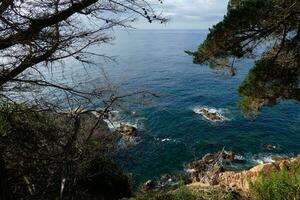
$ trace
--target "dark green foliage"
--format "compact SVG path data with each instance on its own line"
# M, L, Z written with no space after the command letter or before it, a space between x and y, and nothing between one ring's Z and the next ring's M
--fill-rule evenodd
M156 195L151 197L151 195L143 197L137 198L137 200L143 200L145 199L150 200L154 199L152 200L201 200L205 199L201 197L200 194L198 194L189 190L185 188L181 188L173 192L168 192L160 194L156 194Z
M9 104L5 104L0 107L0 145L1 161L4 161L4 171L7 175L6 180L0 180L7 182L8 188L13 195L13 199L57 199L62 195L64 199L116 199L130 196L130 189L127 177L120 171L116 165L106 158L109 154L108 150L113 146L110 142L115 141L104 133L98 131L97 133L99 138L95 137L88 141L86 140L90 126L88 124L94 121L93 115L80 116L77 118L63 114L56 113L51 111L39 111L35 108L21 105ZM98 142L102 137L104 142Z
M298 81L299 77L297 76L299 69L293 67L289 67L283 66L276 62L272 60L262 58L262 59L255 62L255 67L251 69L247 76L240 86L239 88L239 92L243 97L239 103L239 107L247 114L256 109L256 113L258 112L263 104L274 105L276 104L278 99L295 99L300 100L299 96ZM272 66L272 70L270 70L270 66Z
M220 188L213 188L215 187L207 188L200 188L196 190L189 189L185 186L183 186L175 190L159 191L155 192L139 193L138 192L137 197L128 199L126 200L212 200L210 199L217 200L241 200L244 198L242 197L236 193Z
M300 169L299 165L294 164L288 169L284 168L278 171L279 170L272 169L268 175L261 173L260 174L255 182L250 182L250 192L253 198L263 200L287 200L300 199Z
M252 112L257 113L263 105L273 105L282 99L291 99L300 100L299 78L300 76L300 24L299 20L300 14L300 2L293 0L230 0L228 7L228 11L223 20L211 28L206 40L201 44L196 52L188 52L194 56L194 63L203 63L208 64L213 67L222 67L230 70L234 70L233 62L234 58L239 58L252 57L257 56L255 52L259 47L268 45L266 51L262 56L260 60L256 61L254 68L252 69L246 79L240 87L239 92L243 99L239 104L242 109L247 113Z

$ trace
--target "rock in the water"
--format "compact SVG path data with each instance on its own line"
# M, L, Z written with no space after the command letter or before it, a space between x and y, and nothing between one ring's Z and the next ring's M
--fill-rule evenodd
M121 124L119 128L117 128L117 130L122 136L129 137L137 137L137 129L136 127L125 124Z
M217 121L222 120L222 117L217 112L213 112L206 108L201 108L199 111L204 117L210 119L208 120Z
M267 144L269 145L266 145L266 149L270 151L277 149L275 148L277 147L271 144Z

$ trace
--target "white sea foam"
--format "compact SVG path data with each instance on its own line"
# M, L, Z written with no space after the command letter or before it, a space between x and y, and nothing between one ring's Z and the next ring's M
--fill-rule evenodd
M132 137L124 138L122 136L118 142L118 147L121 148L127 148L127 147L136 145L140 143L141 142L141 138L139 137Z
M143 118L130 118L127 116L122 116L120 111L111 111L108 116L109 117L103 120L103 121L107 123L108 127L112 132L114 131L122 125L126 125L134 127L139 130L142 126L141 122L139 121ZM121 148L125 148L139 144L141 142L141 138L139 137L120 137L119 141L118 142L118 147Z
M188 173L192 173L197 171L194 169L186 169L184 170Z
M177 142L177 140L176 139L164 138L153 138L156 140L162 142Z
M275 157L291 157L287 155L271 154L260 154L262 155L257 155L252 157L252 162L256 164L262 164L276 162L272 159Z
M236 160L245 160L245 157L241 155L235 155L234 158Z
M124 119L120 116L120 112L118 111L111 111L109 114L108 118L103 120L107 123L107 124L110 130L113 131L114 131L122 125L126 125L134 127L138 129L139 127L139 119L135 119L135 122L132 121L134 120L130 120Z
M194 107L193 110L196 114L200 114L201 116L207 120L211 121L212 122L229 121L230 121L230 119L224 116L227 111L228 113L228 110L223 108L219 108L219 109L213 107L203 106L196 106L198 107ZM221 118L221 120L212 120L206 116L202 110L204 109L211 113L215 113L217 116Z

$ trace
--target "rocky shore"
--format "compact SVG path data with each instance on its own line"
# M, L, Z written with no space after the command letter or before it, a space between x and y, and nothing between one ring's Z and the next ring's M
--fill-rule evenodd
M192 180L192 183L187 185L188 188L193 189L203 187L213 187L217 186L224 187L237 192L242 195L247 195L249 192L249 182L255 180L260 173L267 175L269 174L271 169L280 170L285 169L289 170L292 163L300 164L300 156L294 159L284 157L282 158L278 157L274 158L272 163L260 164L248 170L237 172L227 170L228 164L236 159L237 154L230 152L223 151L213 154L209 154L205 155L202 159L192 162L186 165L187 170L189 178Z
M272 158L273 162L258 165L253 167L248 170L240 171L232 171L232 164L240 158L240 156L233 152L228 152L223 150L219 152L206 154L203 158L189 163L185 166L187 172L180 177L175 175L164 175L159 179L146 181L141 187L141 191L160 191L158 190L167 191L180 187L179 181L183 181L186 188L192 191L199 192L217 190L229 191L242 197L248 198L249 196L250 182L255 181L259 174L262 173L267 176L273 169L278 171L284 169L290 170L292 163L300 164L300 155L296 158L280 157L276 157Z

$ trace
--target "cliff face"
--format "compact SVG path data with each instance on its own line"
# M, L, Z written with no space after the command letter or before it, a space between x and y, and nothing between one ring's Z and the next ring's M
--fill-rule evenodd
M230 160L234 159L234 154L232 153L221 152L216 154L211 154L204 156L201 160L195 161L187 165L188 171L193 183L187 186L190 188L201 187L218 186L222 186L233 190L242 194L247 194L249 191L249 181L254 181L258 175L261 172L267 175L269 174L271 169L281 170L282 168L289 169L292 162L296 162L300 165L300 159L299 155L296 159L291 159L285 158L277 159L273 163L261 164L254 167L248 170L240 172L226 171L226 165L224 165L224 160Z

